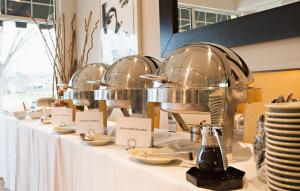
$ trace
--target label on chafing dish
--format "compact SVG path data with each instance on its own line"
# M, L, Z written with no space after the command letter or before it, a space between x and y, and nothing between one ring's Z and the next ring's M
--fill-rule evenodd
M91 111L77 112L76 113L76 123L75 130L76 128L76 133L88 133L88 131L92 130L96 132L94 133L104 133L103 122L103 112L95 111L93 111L89 110Z
M72 125L72 109L64 107L52 107L51 110L51 120L53 125L58 126L62 125L62 124L67 126Z
M116 144L119 145L126 146L127 148L140 147L148 147L152 146L152 138L151 123L151 119L143 118L124 117L120 117L117 119L116 136Z

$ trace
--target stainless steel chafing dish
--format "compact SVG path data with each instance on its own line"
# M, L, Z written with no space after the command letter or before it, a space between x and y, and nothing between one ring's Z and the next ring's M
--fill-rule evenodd
M146 96L147 92L147 88L152 84L147 80L139 78L140 75L147 74L152 74L156 73L159 66L160 66L160 62L152 57L142 56L129 56L121 59L117 61L108 68L104 75L102 79L101 85L99 89L95 91L95 100L105 100L108 108L108 117L114 108L120 108L124 116L144 117L148 116L150 108L147 108L147 100Z
M94 90L98 89L99 87L100 86L96 83L100 80L107 69L109 65L103 64L89 64L76 72L72 77L70 81L69 80L68 88L64 93L64 99L67 100L72 100L74 105L79 106L88 106L91 108L98 108L98 102L94 100Z
M148 88L148 102L161 102L161 109L172 113L177 121L184 130L189 130L189 129L179 114L183 113L210 113L212 125L222 126L227 148L231 153L232 144L234 117L238 103L247 103L247 93L248 85L254 81L251 73L245 62L233 51L220 45L204 43L197 43L180 48L170 55L164 62L157 75L143 75L140 77L153 80L153 87Z

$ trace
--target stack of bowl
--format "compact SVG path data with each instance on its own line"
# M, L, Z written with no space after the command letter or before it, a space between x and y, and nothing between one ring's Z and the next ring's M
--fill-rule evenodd
M300 102L291 102L289 103L281 103L267 104L265 128L266 132L266 159L267 167L268 185L271 190L300 190Z

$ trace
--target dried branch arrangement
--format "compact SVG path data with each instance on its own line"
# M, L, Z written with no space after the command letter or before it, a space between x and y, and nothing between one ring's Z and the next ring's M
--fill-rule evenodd
M44 32L39 26L39 30L45 44L50 61L53 67L54 73L54 81L55 85L62 84L68 84L68 83L75 72L87 64L90 52L93 48L94 34L99 25L100 19L96 20L95 24L92 27L92 11L90 11L89 17L85 19L85 28L84 26L85 35L83 49L80 58L79 63L76 57L76 48L77 50L76 41L76 33L77 35L76 26L76 14L73 15L70 25L71 31L71 35L66 35L66 28L65 15L63 14L62 18L57 19L56 22L50 22L54 24L52 24L47 20L44 22L49 26L53 25L55 30L55 39L50 35L50 43L46 38ZM40 24L32 17L32 19L37 26ZM71 36L70 40L66 39L66 36ZM51 32L48 30L49 34Z

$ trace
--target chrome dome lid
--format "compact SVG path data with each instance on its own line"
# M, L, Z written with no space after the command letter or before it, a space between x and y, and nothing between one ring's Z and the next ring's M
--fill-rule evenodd
M102 79L103 76L108 67L108 65L101 63L96 63L92 64L89 64L85 66L73 75L68 85L74 88L74 91L93 91L99 88L99 87L96 82ZM94 81L96 83L90 83Z
M201 104L208 103L208 97L218 89L239 89L247 88L248 85L253 82L253 77L249 69L245 63L236 53L229 49L216 44L202 43L196 43L180 48L170 55L163 63L157 75L143 75L140 77L154 80L153 88L148 88L148 101L153 102L169 103L188 104ZM233 96L226 98L233 99L239 96ZM199 111L199 106L195 109Z
M152 74L156 73L158 68L160 65L159 61L151 57L134 55L135 56L128 56L118 60L108 68L104 75L102 79L102 84L99 89L95 91L95 100L128 100L136 96L132 95L136 92L141 93L141 90L145 90L149 87L151 87L151 82L148 81L139 77L141 75L148 74Z
M244 86L247 85L253 81L253 77L244 61L233 51L220 45L204 43L200 43L196 44L192 44L181 48L177 50L165 60L158 74L161 76L165 76L168 81L172 82L182 89L195 88L201 88L232 87Z
M74 74L69 82L68 86L69 88L64 94L64 99L72 99L74 104L80 106L89 106L92 104L90 103L94 101L94 90L98 89L99 87L99 83L108 67L108 65L101 63L96 63L92 64L89 64L79 70Z

